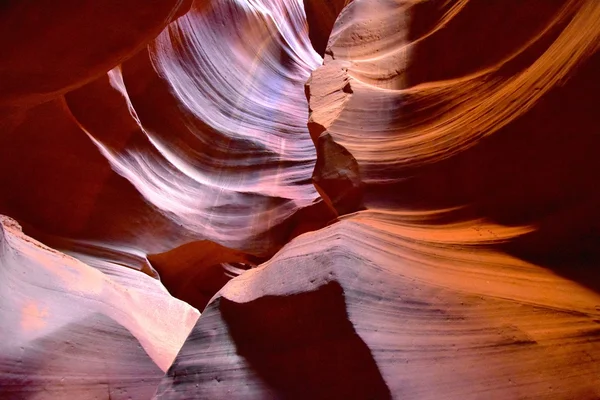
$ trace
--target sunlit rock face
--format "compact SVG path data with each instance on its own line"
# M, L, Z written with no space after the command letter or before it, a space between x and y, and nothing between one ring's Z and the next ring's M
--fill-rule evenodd
M87 207L77 206L77 212L58 195L50 192L53 185L42 183L43 193L30 194L23 189L23 179L38 181L38 176L24 172L24 177L17 179L7 172L5 179L12 195L4 200L4 211L45 234L63 238L57 247L96 247L118 259L134 255L163 252L195 240L208 240L239 249L260 257L270 256L293 236L324 224L336 216L322 203L311 179L317 155L307 130L308 109L303 87L311 72L322 61L312 48L307 35L302 6L293 2L282 4L224 3L206 8L203 3L195 4L188 13L171 24L145 48L97 79L53 101L24 111L18 116L9 115L4 150L9 158L31 157L31 142L38 143L40 135L48 136L45 126L63 136L66 129L73 137L57 143L53 141L34 150L35 157L48 159L44 172L69 192L83 190L71 202L80 202L83 196ZM59 212L41 209L30 197L51 197L50 201L60 202Z
M600 399L600 257L599 166L600 122L597 112L599 85L600 4L595 0L355 0L351 1L271 0L164 1L94 4L10 1L0 7L6 54L0 68L0 215L0 277L0 397L19 399L221 399L549 398Z
M474 226L438 228L406 223L407 217L395 220L369 212L357 214L327 228L295 239L270 261L229 282L205 310L159 388L157 398L186 399L200 392L208 398L218 397L225 389L235 398L361 398L527 398L598 398L598 313L599 294L540 267L494 251L479 249L480 235L495 227Z
M311 48L302 24L302 7L292 2L282 5L280 10L273 5L226 3L215 3L209 11L192 10L167 28L147 49L108 74L102 83L95 83L66 96L67 103L75 117L116 171L128 180L152 205L178 225L200 237L257 254L264 254L279 243L268 237L271 230L285 235L283 224L302 208L318 205L318 194L310 180L316 157L306 126L308 113L303 86L311 71L318 66L320 59ZM110 116L108 108L100 121L87 112L98 97L107 98L112 94L139 127L126 144L104 122Z
M8 217L0 217L0 294L2 301L0 312L0 331L3 339L0 345L0 393L3 398L24 398L47 399L70 397L86 399L107 398L148 398L154 391L163 372L167 370L199 315L198 311L187 304L171 296L159 281L126 267L93 259L87 264L51 249L23 234L19 225Z

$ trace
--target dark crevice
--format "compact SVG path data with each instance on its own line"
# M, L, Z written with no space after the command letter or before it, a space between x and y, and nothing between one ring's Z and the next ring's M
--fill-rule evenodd
M186 302L200 311L204 309L210 300L232 277L231 266L232 264L238 272L251 268L264 260L237 250L231 249L211 241L203 240L189 243L163 253L148 255L147 258L159 275L162 283L169 291L171 295Z
M357 333L348 317L343 288L334 280L313 291L285 296L265 296L246 303L237 303L224 297L220 299L220 312L228 328L238 354L244 357L254 371L284 399L384 399L391 398L390 392L368 347Z
M345 0L330 0L326 1L318 0L303 0L305 12L307 19L309 34L309 38L315 51L323 57L325 54L328 41L335 22L339 14L349 1Z

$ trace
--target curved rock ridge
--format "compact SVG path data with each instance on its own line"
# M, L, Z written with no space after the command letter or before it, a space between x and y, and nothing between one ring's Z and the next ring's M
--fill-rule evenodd
M3 124L5 128L0 152L7 165L29 165L16 172L6 168L0 175L7 194L0 199L0 211L17 218L31 234L64 251L87 254L146 270L145 254L161 253L197 240L208 240L261 257L269 257L293 236L320 227L337 215L326 208L310 180L316 156L306 128L307 108L302 85L320 62L309 41L301 2L219 2L207 9L202 1L194 3L190 12L172 23L152 44L103 76L61 97L37 106L3 110ZM235 51L220 51L224 46ZM122 180L113 170L130 181Z
M308 40L303 9L299 2L221 2L214 3L208 12L194 8L169 26L150 46L100 80L66 95L67 103L74 116L115 170L132 183L145 199L179 225L200 238L263 255L286 242L266 238L262 244L257 238L282 225L303 207L319 207L319 196L310 180L316 157L306 126L308 116L303 86L310 73L321 62ZM123 126L124 114L117 120L113 110L118 106L122 110L129 110L130 118L127 139L114 127Z
M51 249L23 234L19 225L12 219L0 215L0 296L2 303L0 310L0 335L3 339L0 345L0 393L3 398L24 398L51 399L63 397L87 399L104 398L148 398L156 388L163 371L167 370L199 315L198 311L180 300L173 298L159 282L139 272L114 264L90 258L89 265Z
M472 244L486 231L488 241L499 240L493 233L511 235L492 226L467 227L449 226L423 236L424 225L414 224L414 215L394 218L362 211L324 229L302 235L291 242L270 261L230 281L205 310L159 388L156 399L215 398L226 388L231 398L376 398L519 398L528 397L594 399L600 395L597 379L600 369L596 354L600 353L600 294L535 265Z
M411 1L395 2L366 0L353 2L344 9L330 37L324 69L317 71L330 85L341 79L348 82L353 94L341 105L333 101L312 114L311 120L324 126L337 142L346 148L359 162L365 181L398 180L403 178L402 170L436 162L458 154L477 144L480 139L495 133L502 133L515 121L523 118L538 105L551 90L568 79L597 49L600 30L596 22L600 8L597 2L576 0L558 2L528 1L524 8L530 26L515 28L525 16L512 14L501 26L475 18L485 12L507 15L513 2L488 3L480 1L429 2ZM478 57L469 57L471 52L486 40L490 41ZM475 39L465 27L466 23L481 34ZM329 96L338 96L339 91L332 91Z
M361 1L352 2L342 11L331 34L323 66L314 71L306 87L311 111L309 126L314 142L334 143L348 153L344 158L328 156L325 151L319 162L327 171L348 170L347 166L356 163L352 173L342 178L316 169L314 178L325 197L336 197L338 211L368 209L437 211L456 209L445 217L459 222L482 218L504 226L536 226L535 230L512 241L509 250L527 258L574 256L597 260L600 237L595 233L600 226L600 215L593 205L600 196L600 191L595 184L599 163L592 149L598 145L600 124L594 110L588 105L597 103L600 84L595 72L600 65L598 52L600 3L585 0L506 2L466 1Z
M57 99L32 108L11 117L0 138L0 157L5 168L0 169L0 184L2 188L0 199L0 211L18 220L28 234L56 249L95 256L101 260L115 262L138 269L145 268L147 252L160 253L196 239L192 233L183 229L159 212L141 196L129 182L114 172L110 165L74 120L64 99ZM123 139L127 140L127 120L117 118L113 127L122 128ZM97 104L100 109L102 102L99 98Z
M594 1L528 2L444 1L356 1L342 10L330 37L323 66L314 71L305 88L311 112L308 127L319 156L312 179L327 204L344 216L332 226L297 237L269 261L233 279L211 300L156 393L157 399L213 398L225 388L233 398L566 398L596 399L600 394L599 294L597 262L599 216L592 205L600 196L595 184L598 167L592 148L597 148L599 121L589 104L597 103L598 33L599 5Z

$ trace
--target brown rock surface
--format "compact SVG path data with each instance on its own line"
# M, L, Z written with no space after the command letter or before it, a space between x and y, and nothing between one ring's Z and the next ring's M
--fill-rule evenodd
M56 1L46 0L27 1L7 0L0 7L0 45L3 50L3 61L0 67L0 105L11 104L36 104L50 99L84 84L122 62L137 50L141 49L160 32L169 21L189 9L190 2L182 0L159 0L122 2L113 0L86 2L71 0Z

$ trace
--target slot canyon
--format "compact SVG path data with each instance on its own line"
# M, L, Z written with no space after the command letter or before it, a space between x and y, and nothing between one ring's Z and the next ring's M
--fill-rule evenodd
M4 0L0 2L0 296L0 400L378 399L600 399L600 0Z

